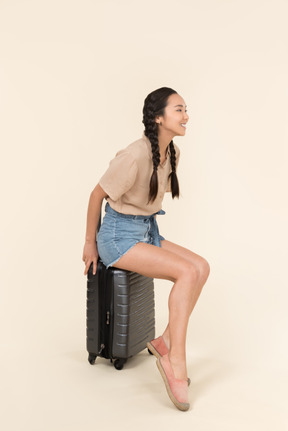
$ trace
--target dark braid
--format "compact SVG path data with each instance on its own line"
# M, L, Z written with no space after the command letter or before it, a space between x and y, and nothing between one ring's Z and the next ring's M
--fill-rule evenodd
M172 172L170 173L168 181L170 180L171 182L171 184L172 198L177 197L179 197L180 192L179 190L179 186L178 179L176 173L176 153L174 145L173 140L172 140L169 145L170 149L170 159Z
M157 195L158 191L158 179L157 170L160 163L160 155L158 137L158 128L153 116L151 115L146 117L145 135L147 136L151 143L152 155L153 167L153 171L150 180L150 185L148 202L150 201L154 201ZM153 112L150 106L150 113ZM149 104L148 107L149 110Z
M163 87L154 91L147 96L144 102L143 113L143 122L145 126L144 134L147 136L151 143L153 166L153 171L151 176L148 202L152 202L156 199L158 192L158 179L157 170L160 163L160 155L158 137L158 126L155 120L155 116L163 116L168 98L171 94L178 93L174 90L167 87ZM171 176L171 181L172 199L176 196L179 197L179 187L176 172L176 160L175 149L172 140L170 144L171 158L171 163L172 171L169 177L169 181Z

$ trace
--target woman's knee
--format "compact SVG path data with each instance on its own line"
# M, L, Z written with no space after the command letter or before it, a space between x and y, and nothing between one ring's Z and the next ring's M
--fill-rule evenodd
M198 261L196 265L192 262L188 262L188 264L186 264L185 268L182 272L182 276L190 281L189 283L191 287L192 286L196 284L201 290L207 280L210 273L210 266L206 259L205 259L201 257Z
M187 283L188 282L190 286L191 284L196 284L200 278L200 271L198 267L191 262L187 261L186 262L182 262L181 268L180 269L179 278Z
M208 262L205 258L201 257L199 264L199 266L200 278L205 282L207 279L210 273L210 266Z

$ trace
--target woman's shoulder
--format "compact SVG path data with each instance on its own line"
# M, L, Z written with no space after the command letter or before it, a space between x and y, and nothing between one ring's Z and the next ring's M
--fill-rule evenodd
M152 152L151 149L151 144L148 138L143 133L141 137L135 140L129 144L125 147L119 150L116 154L116 156L123 155L121 156L127 155L127 157L131 158L137 161L141 161L145 159L151 159ZM176 155L176 159L178 159L180 155L180 149L177 144L173 141L173 143Z
M129 144L124 148L120 149L115 156L125 154L130 155L130 157L135 159L136 160L143 159L150 155L149 154L148 148L146 140L142 137L135 140Z

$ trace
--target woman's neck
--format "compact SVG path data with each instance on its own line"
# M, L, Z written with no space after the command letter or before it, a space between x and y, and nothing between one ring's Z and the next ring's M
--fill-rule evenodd
M165 160L168 147L174 136L170 133L165 132L165 133L160 130L158 133L158 138L159 148L161 160Z

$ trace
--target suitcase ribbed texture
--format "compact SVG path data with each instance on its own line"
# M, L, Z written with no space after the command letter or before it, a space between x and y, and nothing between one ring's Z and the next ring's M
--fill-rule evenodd
M136 273L120 271L114 271L114 322L112 351L114 357L127 358L134 355L146 347L146 343L154 338L155 334L154 288L153 279L140 275Z
M146 343L155 337L155 313L154 290L154 280L137 273L118 269L111 267L107 269L99 260L98 262L96 275L92 273L92 263L89 269L87 276L87 298L86 321L86 339L87 351L94 356L101 356L113 359L120 358L126 359L138 353L142 350L146 348Z

